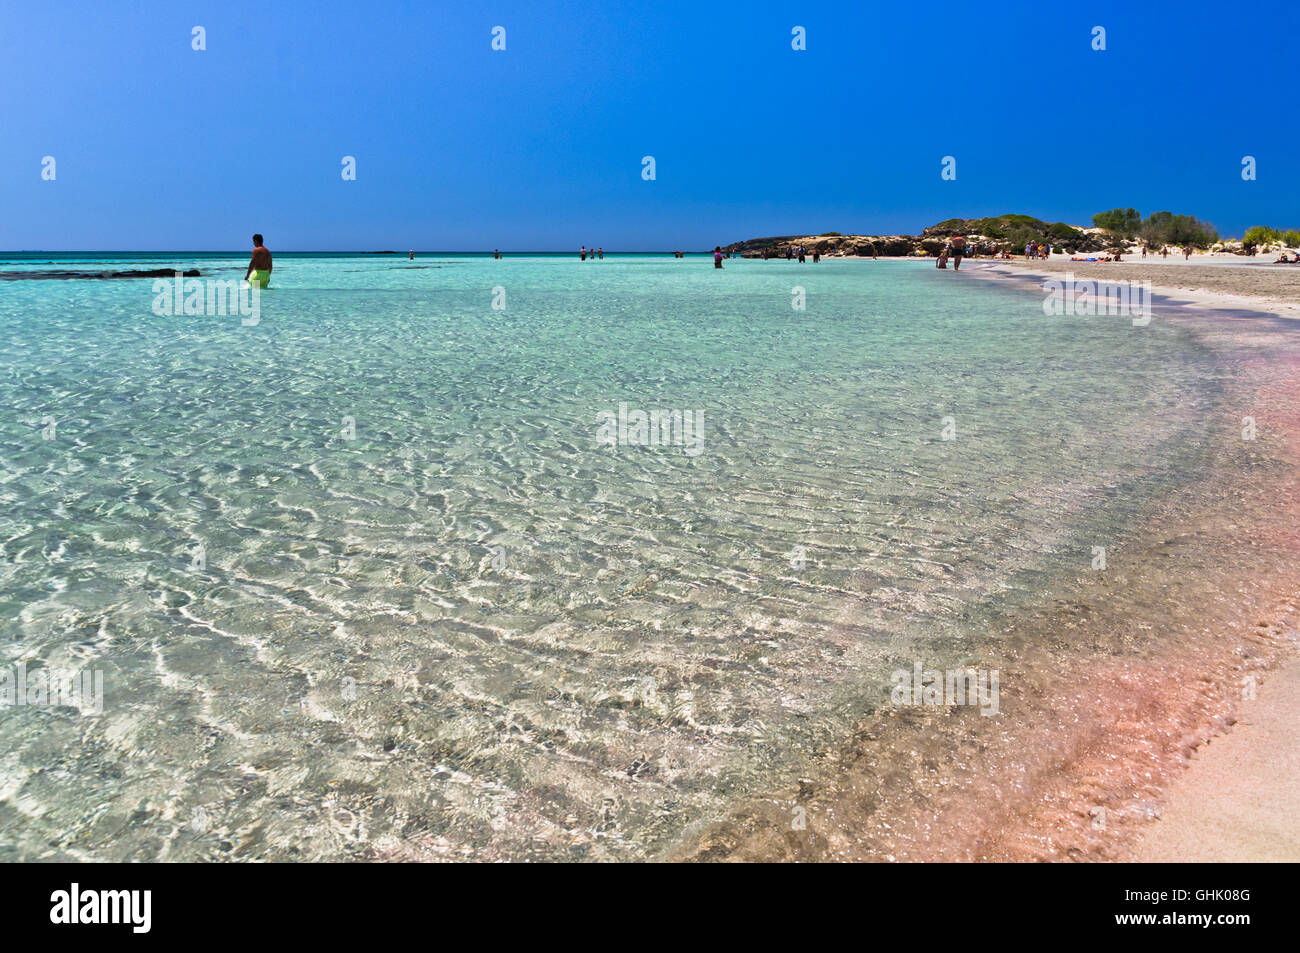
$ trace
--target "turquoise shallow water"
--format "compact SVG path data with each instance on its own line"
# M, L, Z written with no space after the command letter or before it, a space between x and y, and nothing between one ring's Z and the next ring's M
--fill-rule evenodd
M157 316L150 280L0 283L0 456L0 666L103 671L103 713L31 706L0 711L0 823L8 857L328 859L402 855L406 844L453 858L623 859L658 855L691 827L796 774L804 758L881 700L893 668L959 662L983 613L1036 596L1058 573L1076 571L1148 501L1188 481L1185 438L1213 401L1213 360L1165 322L1135 329L1126 317L1044 317L1039 297L914 263L729 261L720 273L705 259L425 256L280 257L255 326L229 316ZM620 406L703 415L698 455L677 446L601 445L599 416ZM243 260L168 255L0 260L0 269L198 267L206 278L241 277ZM792 309L793 286L806 289L806 311Z

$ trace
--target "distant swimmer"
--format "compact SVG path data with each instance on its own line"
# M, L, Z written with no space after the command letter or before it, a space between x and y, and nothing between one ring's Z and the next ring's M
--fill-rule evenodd
M414 257L413 250L410 250L409 255L409 259L413 261Z
M714 255L714 267L717 269L723 269L722 259L723 261L723 254L720 246L715 246Z
M582 245L580 252L581 260L585 261L587 257L587 253L585 245Z
M494 249L494 258L498 260L502 257L500 254L499 249Z
M263 236L255 233L252 238L255 246L252 253L249 265L244 280L249 281L251 285L264 289L268 287L272 268L272 256L268 249L263 246Z
M603 246L598 249L598 256L602 261L603 259Z

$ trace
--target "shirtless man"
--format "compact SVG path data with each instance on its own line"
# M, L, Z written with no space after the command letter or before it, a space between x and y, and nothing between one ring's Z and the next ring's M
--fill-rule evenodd
M952 251L953 269L955 271L959 270L961 261L966 253L966 237L957 234L950 239L950 243Z
M259 288L266 288L269 283L272 267L272 256L268 249L263 246L263 237L260 233L253 236L254 247L248 268L244 279Z

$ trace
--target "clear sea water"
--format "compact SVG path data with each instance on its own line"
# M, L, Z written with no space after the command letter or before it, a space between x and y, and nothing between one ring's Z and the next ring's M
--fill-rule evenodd
M1189 441L1215 398L1214 358L1170 322L1135 329L1127 317L1044 317L1041 296L913 262L732 260L719 272L706 257L507 256L279 256L255 326L228 316L156 316L150 279L0 281L0 666L103 671L103 713L24 705L0 711L0 842L5 859L336 859L402 856L408 845L451 859L626 859L662 856L690 830L800 775L806 758L886 699L892 669L962 664L986 614L1033 598L1093 560L1095 543L1120 538L1136 511L1196 479ZM702 413L702 450L598 443L600 415L620 407ZM0 271L196 267L208 278L242 277L244 256L97 254L11 257ZM792 308L794 286L806 289L806 311Z

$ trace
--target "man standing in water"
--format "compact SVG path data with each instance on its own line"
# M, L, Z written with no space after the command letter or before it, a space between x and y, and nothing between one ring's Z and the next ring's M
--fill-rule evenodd
M951 250L951 254L953 262L953 271L959 270L961 261L966 252L966 237L957 234L950 239Z
M244 280L249 281L251 285L264 289L268 286L272 268L272 256L268 249L263 246L263 236L259 234L253 234L254 247L248 268Z

